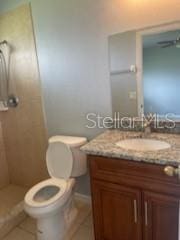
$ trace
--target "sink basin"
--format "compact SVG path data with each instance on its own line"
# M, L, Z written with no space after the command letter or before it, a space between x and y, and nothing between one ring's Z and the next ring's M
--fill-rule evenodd
M163 141L151 139L128 139L126 140L122 140L116 143L116 145L124 149L128 150L143 151L143 152L150 151L155 151L168 149L172 146L168 143Z

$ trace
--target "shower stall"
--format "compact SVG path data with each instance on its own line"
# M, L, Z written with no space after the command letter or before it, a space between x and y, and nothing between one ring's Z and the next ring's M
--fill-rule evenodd
M38 63L35 42L34 32L31 15L31 9L29 4L25 4L15 9L0 16L0 239L3 239L6 234L21 223L26 217L23 207L23 202L25 194L31 187L39 182L48 178L45 161L45 157L47 146L47 136L44 122L44 118L41 89L41 84L39 74Z
M15 185L10 183L9 177L6 176L7 180L6 184L0 189L0 239L2 239L14 226L22 221L26 216L23 210L23 197L27 190L26 188ZM0 43L0 112L5 112L11 107L18 107L18 98L11 94L9 90L9 73L10 67L11 51L10 44L5 40ZM0 137L1 141L0 144L1 158L1 162L4 161L4 165L1 169L8 173L8 167L5 161L5 148L3 140L2 125L0 127Z

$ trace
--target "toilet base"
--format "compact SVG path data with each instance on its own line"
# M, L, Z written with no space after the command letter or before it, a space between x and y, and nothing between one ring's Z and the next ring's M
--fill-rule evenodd
M76 217L78 212L77 208L75 206L73 196L64 207L64 208L60 210L57 214L47 218L41 218L37 220L37 240L64 240L64 239L66 236L68 229L70 228Z
M37 224L37 239L40 240L63 240L65 232L65 224L64 217L62 213L59 213L55 216L54 216L47 218L38 219Z

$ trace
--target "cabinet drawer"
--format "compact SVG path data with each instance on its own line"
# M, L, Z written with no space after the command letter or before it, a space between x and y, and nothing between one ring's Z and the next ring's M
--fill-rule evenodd
M170 177L165 174L164 171L165 166L134 161L111 158L96 156L88 156L90 164L90 168L91 178L107 181L109 182L123 184L147 189L160 192L164 192L170 194L180 195L180 182L178 177Z

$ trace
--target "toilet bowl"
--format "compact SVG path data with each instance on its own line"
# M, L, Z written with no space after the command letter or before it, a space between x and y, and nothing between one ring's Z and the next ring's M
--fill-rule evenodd
M74 204L74 191L75 181L74 177L80 176L86 173L87 167L86 155L80 151L80 147L87 142L86 138L82 138L65 136L56 136L49 139L49 145L47 150L46 159L47 167L49 174L51 178L47 180L41 182L36 185L29 190L26 195L24 201L24 208L27 213L33 218L37 219L37 240L60 240L64 238L68 229L75 218L77 214L77 210Z

